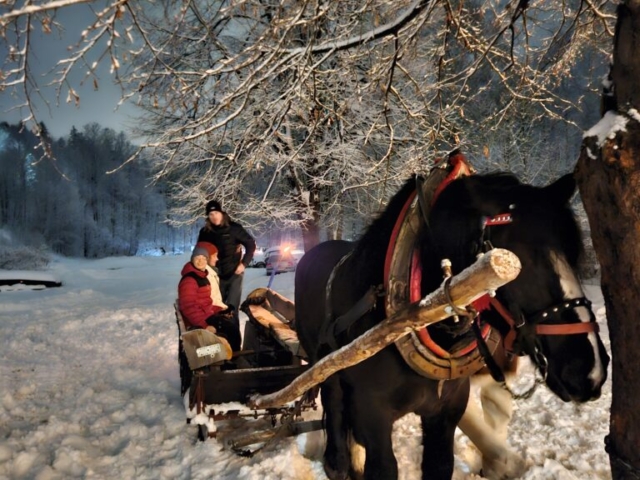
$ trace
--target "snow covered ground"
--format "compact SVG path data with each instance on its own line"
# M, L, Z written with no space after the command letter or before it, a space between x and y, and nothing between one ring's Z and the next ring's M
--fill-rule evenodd
M177 333L172 306L181 267L187 260L186 255L88 260L56 258L49 273L63 281L63 287L43 290L0 291L0 479L237 479L308 480L325 479L321 463L322 433L318 432L284 440L269 446L252 458L242 458L225 449L217 441L196 442L196 426L185 425L185 411L180 397L177 355ZM590 480L611 478L603 440L608 431L611 392L609 379L599 400L583 405L564 404L544 388L539 388L531 399L516 403L509 439L512 446L527 458L528 468L524 480ZM419 479L420 433L418 418L409 415L395 424L394 441L402 480ZM455 480L480 480L478 454L465 436L457 434ZM587 286L587 294L593 301L607 347L608 342L602 297L598 286ZM264 269L247 269L244 287L246 293L269 282ZM293 299L293 273L276 275L272 288ZM233 429L251 431L256 425L252 420L234 423ZM531 370L526 370L523 381L532 378Z

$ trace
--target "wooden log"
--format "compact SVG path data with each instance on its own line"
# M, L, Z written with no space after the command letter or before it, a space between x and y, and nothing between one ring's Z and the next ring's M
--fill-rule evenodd
M412 331L443 320L452 315L448 304L443 286L442 286L418 302L409 305L366 332L348 344L326 356L294 380L291 384L279 391L266 395L253 395L247 403L253 408L268 408L284 404L294 400L312 387L321 383L337 371L353 366L370 357L398 339ZM456 305L463 308L484 294L494 291L517 277L521 268L520 262L516 255L505 249L494 249L481 257L472 265L451 279L450 286L451 297Z

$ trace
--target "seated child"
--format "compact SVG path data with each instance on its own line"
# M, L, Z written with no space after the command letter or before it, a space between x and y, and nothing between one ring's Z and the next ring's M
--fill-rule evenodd
M211 296L211 287L206 268L210 261L210 255L208 250L202 246L196 246L192 252L191 261L185 264L181 273L182 277L178 286L178 305L185 322L185 326L189 329L196 328L202 328L216 334L223 339L223 343L228 342L232 351L240 351L241 337L239 331L229 319L228 313L220 305L214 305Z
M208 273L207 277L211 285L211 295L213 306L220 306L224 310L229 308L223 301L220 289L220 279L216 270L215 270L218 260L218 249L214 244L207 242L197 242L195 247L201 247L207 249L209 256L209 261L206 269Z

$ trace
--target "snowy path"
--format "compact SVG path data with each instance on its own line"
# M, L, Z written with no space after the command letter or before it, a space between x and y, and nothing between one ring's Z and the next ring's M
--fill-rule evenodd
M177 332L172 309L180 269L187 257L112 258L94 261L59 259L52 265L52 273L63 281L63 287L38 291L0 292L0 471L0 479L270 479L325 480L320 460L322 433L316 433L282 441L250 459L235 456L216 442L196 443L194 426L186 426L179 386L177 358ZM510 439L513 446L527 456L530 466L524 480L604 480L611 479L602 441L608 430L609 381L601 400L580 406L563 404L542 387L531 399L517 404ZM419 425L415 417L409 416L396 423L394 437L402 480L419 479ZM482 479L470 471L478 467L474 448L458 434L455 480ZM247 269L245 293L269 282L263 269ZM293 273L276 275L273 288L293 299ZM588 287L606 334L600 288ZM246 422L236 427L250 429L256 426Z

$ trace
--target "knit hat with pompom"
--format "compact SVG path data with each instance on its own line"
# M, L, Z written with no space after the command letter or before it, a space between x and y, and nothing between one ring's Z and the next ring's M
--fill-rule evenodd
M200 247L196 245L192 252L191 258L192 262L197 256L204 256L207 260L208 263L210 256L209 251L205 248L201 246Z

